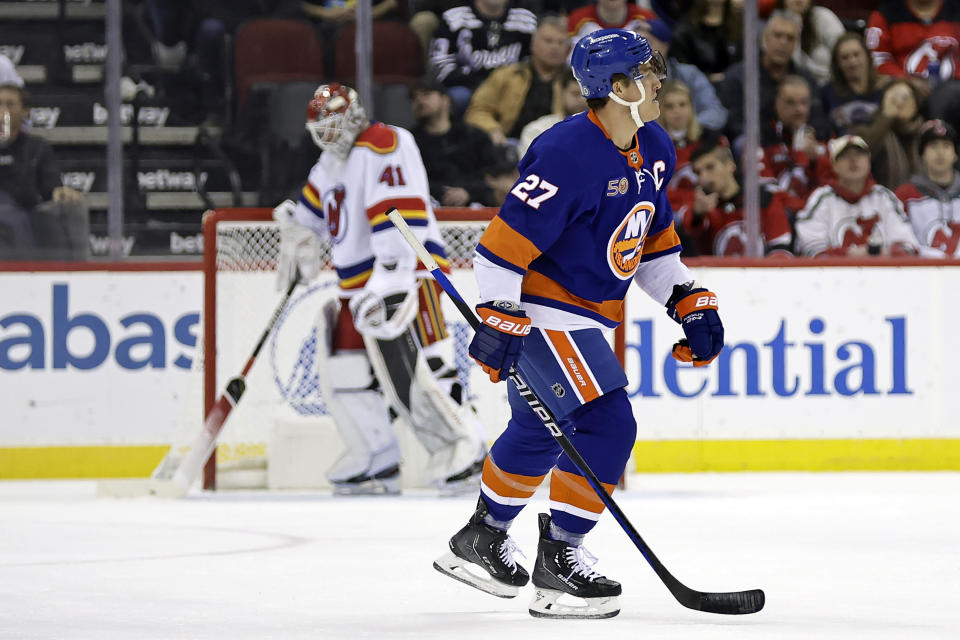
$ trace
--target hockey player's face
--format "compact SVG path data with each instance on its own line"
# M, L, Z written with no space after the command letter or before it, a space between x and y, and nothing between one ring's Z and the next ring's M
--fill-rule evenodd
M640 81L644 89L645 98L639 109L641 119L645 122L656 120L660 115L660 104L658 98L658 93L661 86L661 82L659 74L655 72L652 65L641 65L638 70L642 73ZM625 99L629 101L638 100L641 98L640 90L635 86L635 83L627 83L629 92L625 95Z

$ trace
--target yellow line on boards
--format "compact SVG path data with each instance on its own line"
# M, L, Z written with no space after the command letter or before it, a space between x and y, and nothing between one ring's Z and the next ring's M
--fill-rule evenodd
M0 479L36 479L148 477L169 450L169 446L138 445L116 446L97 445L93 446L38 446L34 447L0 448Z
M960 439L831 439L827 440L724 440L636 441L633 451L636 472L765 471L909 471L960 470Z

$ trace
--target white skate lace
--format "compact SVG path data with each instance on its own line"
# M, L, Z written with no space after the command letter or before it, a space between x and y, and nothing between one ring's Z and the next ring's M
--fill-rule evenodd
M566 550L566 560L573 571L568 575L568 579L576 573L591 582L603 576L592 570L592 566L597 563L597 558L590 553L587 549L582 546L575 547L569 546Z
M520 548L510 536L507 536L504 541L500 546L499 551L499 558L510 568L512 573L515 573L517 569L517 565L516 561L513 557L514 553L519 553L521 556L526 557Z

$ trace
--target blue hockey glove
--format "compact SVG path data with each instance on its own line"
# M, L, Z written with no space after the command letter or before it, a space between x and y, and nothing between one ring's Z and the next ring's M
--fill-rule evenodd
M724 331L718 312L717 295L703 288L694 288L688 285L675 285L671 296L667 303L667 314L682 326L686 338L674 344L672 354L674 358L682 362L692 362L695 367L703 367L710 363L720 352L724 343Z
M521 351L524 337L530 333L531 321L515 302L505 301L493 301L477 305L476 310L481 320L475 335L468 348L469 355L476 361L493 382L499 382L517 361Z

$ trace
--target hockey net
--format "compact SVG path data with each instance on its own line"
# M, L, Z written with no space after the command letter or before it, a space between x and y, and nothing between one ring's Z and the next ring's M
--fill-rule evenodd
M326 246L320 276L297 288L246 379L246 392L230 416L219 439L215 462L207 465L204 487L233 487L322 488L326 484L322 474L343 448L327 414L318 384L315 360L317 333L314 321L322 303L337 294L337 281ZM205 278L204 333L205 411L209 411L228 381L241 370L282 294L278 289L276 270L279 253L279 231L268 209L230 209L208 212L204 219L204 266ZM446 321L451 334L448 357L461 371L461 380L477 407L491 442L505 426L508 414L505 385L484 384L485 377L466 354L471 333L449 300L445 300ZM468 299L475 299L476 290L471 271L473 251L495 209L440 209L436 215L453 272L452 280ZM424 479L418 476L417 461L423 454L409 433L399 433L404 453L404 486L419 486Z

